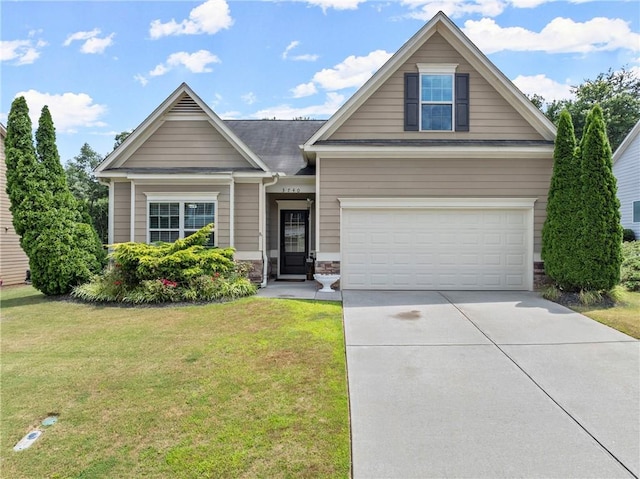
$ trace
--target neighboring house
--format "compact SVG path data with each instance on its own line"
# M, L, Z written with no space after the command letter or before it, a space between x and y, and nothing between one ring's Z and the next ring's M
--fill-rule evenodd
M640 120L634 127L617 149L613 155L613 172L617 180L618 196L620 202L621 218L621 222L624 228L633 230L637 239L640 240Z
M283 278L304 278L308 260L317 272L340 273L342 289L500 289L531 290L534 286L534 264L540 261L541 235L551 174L555 127L470 41L444 14L439 13L403 46L375 75L327 121L221 120L185 83L178 88L96 169L96 174L110 185L110 242L174 240L213 220L216 224L212 244L235 247L237 259L253 263L252 278L266 283L267 275Z
M26 278L26 272L29 268L29 263L28 258L20 246L19 237L15 232L13 226L9 199L6 193L6 181L5 144L6 130L4 126L0 124L0 139L1 143L0 148L0 285L10 285L24 283Z

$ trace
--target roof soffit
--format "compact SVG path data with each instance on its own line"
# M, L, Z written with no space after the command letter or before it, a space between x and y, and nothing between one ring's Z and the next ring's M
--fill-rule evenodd
M556 131L555 127L517 88L464 34L443 12L439 12L399 49L316 133L305 143L304 147L309 147L317 141L328 139L354 112L417 51L437 32L445 38L459 54L463 56L476 71L491 83L501 96L523 116L542 137L547 140L554 140Z
M167 121L179 115L175 110L176 106L185 101L185 95L191 98L203 113L199 115L193 109L189 114L198 116L202 115L200 119L208 121L251 165L266 172L270 171L269 167L236 135L226 126L222 120L186 83L183 83L162 103L127 137L125 141L96 168L96 173L121 166L137 149L141 147L152 134Z

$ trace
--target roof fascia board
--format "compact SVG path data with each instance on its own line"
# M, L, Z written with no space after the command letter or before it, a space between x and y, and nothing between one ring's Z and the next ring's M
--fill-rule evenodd
M349 117L360 106L416 51L436 32L435 24L445 15L439 12L416 33L357 91L312 137L307 140L303 146L306 149L309 145L313 145L316 141L330 137Z
M463 57L481 74L497 80L497 85L493 82L496 88L514 108L521 112L526 120L547 140L555 140L556 129L552 122L545 117L515 86L464 34L444 13L439 12L412 37L326 122L304 145L305 151L318 140L327 139L347 120L350 115L366 101L369 97L437 31L449 41L456 39L454 46Z
M186 83L182 83L171 95L157 107L111 155L96 168L96 175L109 167L117 167L123 164L129 157L147 139L168 119L172 117L169 110L182 94L188 94L206 114L208 122L253 166L266 172L270 171L266 164L241 141L224 123L220 118Z
M412 159L445 158L539 158L550 159L553 155L553 145L542 145L538 146L526 146L518 147L514 146L496 147L489 146L485 147L452 146L416 147L409 146L392 148L386 147L346 146L341 147L323 146L314 146L313 151L319 158L394 158L399 157Z
M635 138L640 132L640 120L639 120L618 147L614 153L612 158L614 163L620 158Z

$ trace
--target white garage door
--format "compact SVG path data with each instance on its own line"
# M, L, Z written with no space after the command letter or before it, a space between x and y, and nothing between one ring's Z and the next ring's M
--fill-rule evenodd
M529 290L532 286L532 265L531 250L532 232L530 211L519 209L347 209L342 210L342 288L347 289L410 290Z

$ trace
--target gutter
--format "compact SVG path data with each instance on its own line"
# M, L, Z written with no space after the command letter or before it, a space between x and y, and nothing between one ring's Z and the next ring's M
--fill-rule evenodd
M261 183L260 201L262 204L260 210L262 212L262 216L260 224L262 240L263 273L263 277L259 288L264 288L267 286L268 278L268 268L267 245L266 226L267 228L266 213L266 188L275 185L279 179L280 174L276 172L272 182L265 183Z

